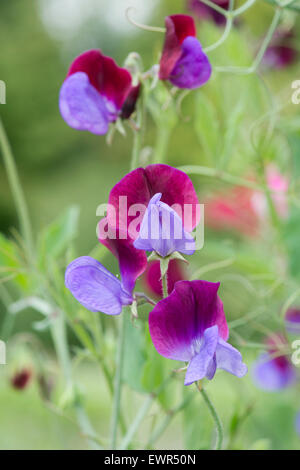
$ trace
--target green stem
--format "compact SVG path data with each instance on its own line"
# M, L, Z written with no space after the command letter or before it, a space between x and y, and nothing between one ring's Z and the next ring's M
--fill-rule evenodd
M209 52L219 47L224 42L225 42L230 33L232 26L233 22L233 18L231 14L230 16L227 16L226 21L226 25L223 33L219 40L210 46L204 48L204 52ZM234 0L230 0L228 13L232 13L233 8Z
M168 290L167 273L167 269L165 270L163 266L164 262L164 261L161 260L160 263L160 267L162 286L163 294L163 298L166 298L168 295Z
M213 405L206 392L202 387L197 384L196 385L197 389L199 390L206 404L215 423L216 428L217 432L217 439L215 447L215 450L221 450L222 446L223 436L223 429L222 424L218 415Z
M125 334L126 320L126 313L127 308L125 308L121 316L121 322L119 334L118 347L116 363L116 369L114 389L113 406L112 414L111 431L111 448L112 450L116 449L117 437L118 426L120 413L120 408L122 385L122 374L124 359Z
M165 159L166 154L171 131L167 127L163 125L159 125L157 128L157 135L155 149L154 154L153 163L162 163Z
M136 169L139 165L141 148L142 144L143 123L144 105L144 100L143 96L140 96L138 101L137 110L137 114L136 129L133 130L134 135L133 138L133 145L131 159L130 167L130 171Z
M5 166L10 186L13 196L20 223L22 234L23 235L28 249L31 255L33 255L33 239L31 226L29 216L28 210L25 198L22 187L20 181L17 169L10 145L1 118L0 120L0 148L1 148Z

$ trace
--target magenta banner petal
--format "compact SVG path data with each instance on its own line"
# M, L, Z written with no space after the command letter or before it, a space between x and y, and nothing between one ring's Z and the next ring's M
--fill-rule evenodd
M197 88L205 84L210 78L212 70L210 63L206 54L204 53L201 45L197 38L191 37L187 37L182 44L182 53L170 74L169 79L172 84L180 88L192 89Z
M82 72L86 73L91 84L100 94L104 96L115 105L118 110L121 109L131 88L131 75L127 70L118 66L113 59L102 54L100 50L95 49L84 52L74 60L69 69L68 76L69 76L77 72Z
M185 38L189 36L196 36L196 30L194 21L192 17L187 15L182 15L173 15L166 17L165 21L166 29L166 33L164 46L160 63L159 78L162 80L167 80L182 52L181 45Z
M131 226L138 213L142 219L151 198L157 193L162 193L161 201L167 204L174 209L183 220L184 230L191 231L199 223L200 217L199 202L192 182L188 176L183 172L168 165L160 164L154 164L146 167L145 169L141 168L134 170L128 174L118 183L114 187L111 191L109 197L109 203L112 207L108 206L108 219L111 226L115 226L125 231L129 231L131 238L137 238L139 227ZM137 211L132 215L128 215L126 211L135 206ZM124 197L126 197L127 210L121 207L124 201ZM142 205L139 213L137 204ZM121 214L117 221L115 214Z
M116 315L120 314L124 305L128 305L132 303L132 298L123 288L120 281L112 274L98 261L88 256L83 256L70 263L65 272L65 285L71 292L76 299L87 309L94 312L101 312L110 315Z
M176 283L173 291L168 298L161 300L152 311L149 316L149 325L151 337L154 345L159 353L164 356L171 359L185 361L190 361L195 353L198 344L205 330L210 327L217 325L219 328L219 335L225 339L228 337L228 329L221 301L217 295L219 284L212 283L204 281L180 281Z
M145 270L147 266L147 256L143 251L136 249L133 245L133 240L126 238L127 233L116 229L115 236L116 234L116 239L108 238L99 238L99 242L106 246L118 260L119 264L123 288L130 294L133 290L137 279Z

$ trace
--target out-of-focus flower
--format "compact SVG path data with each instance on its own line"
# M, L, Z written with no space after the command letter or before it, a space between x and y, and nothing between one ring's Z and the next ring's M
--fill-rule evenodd
M150 251L155 251L160 257L166 257L177 251L183 254L190 255L195 252L195 240L188 232L184 230L182 220L176 212L171 207L160 200L162 195L161 193L157 193L151 198L141 224L139 234L134 243L134 247L141 250Z
M264 55L263 60L263 64L267 67L277 69L281 69L285 67L289 66L295 63L299 56L299 52L295 48L293 44L293 40L295 39L293 31L282 30L275 33L271 42Z
M287 193L289 186L289 181L287 177L281 174L277 167L273 164L269 164L266 169L266 179L268 187L271 192L271 196L277 213L280 218L283 219L287 218L288 214L288 208ZM259 217L264 220L266 216L268 211L266 198L264 194L260 192L254 192L252 198L252 204L254 209Z
M175 284L174 290L168 297L160 301L150 313L149 318L150 334L154 345L159 354L170 359L189 362L185 379L185 386L206 377L210 380L214 377L217 368L225 370L239 377L245 376L248 367L242 362L241 354L227 342L229 333L222 302L217 295L219 284L203 281L180 281Z
M121 281L111 273L98 261L88 256L83 256L74 260L67 268L65 274L65 284L79 303L92 312L101 312L110 315L117 315L121 313L123 306L132 304L133 299L131 293L127 291Z
M216 25L223 26L226 22L226 17L222 14L205 4L199 0L187 0L187 7L195 16L201 20L204 19L208 19L214 21ZM229 4L230 4L229 0L212 0L212 2L225 10L229 10Z
M296 416L295 422L295 426L296 430L300 437L300 412L298 412Z
M110 123L116 121L119 116L123 118L128 118L135 109L135 103L139 94L139 85L133 87L131 73L124 68L117 66L113 59L102 54L100 50L90 50L85 52L76 58L71 65L67 76L60 90L59 103L60 111L63 118L70 127L79 130L86 130L92 133L100 135L107 133Z
M159 74L160 80L168 80L174 85L180 88L192 89L197 88L205 84L209 79L211 75L211 66L207 56L203 51L202 47L196 36L196 28L193 18L187 15L172 15L165 18L166 34L160 63Z
M285 325L287 332L295 335L300 334L300 309L296 308L289 308L285 316Z
M148 265L147 269L144 274L142 278L143 283L150 294L161 298L163 295L163 291L161 278L160 261L151 261ZM167 274L168 294L172 293L175 283L178 281L186 279L186 275L182 266L183 262L176 259L170 259L168 267Z
M296 374L295 369L289 359L285 354L281 354L281 350L287 346L287 343L283 335L277 334L266 339L266 344L268 347L268 352L261 355L254 364L252 372L253 381L257 387L267 391L275 391L283 389L293 384L296 379Z
M227 230L240 232L242 234L247 236L254 237L259 233L259 220L252 204L253 190L243 187L236 186L225 192L219 192L205 202L205 221L208 227L210 227L215 230Z
M11 383L12 387L16 389L21 390L25 389L29 384L32 378L32 370L28 368L23 368L15 373L11 378Z

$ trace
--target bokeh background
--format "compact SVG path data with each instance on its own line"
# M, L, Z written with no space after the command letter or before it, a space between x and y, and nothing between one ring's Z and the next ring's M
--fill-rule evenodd
M96 244L96 206L107 200L109 190L128 171L132 140L131 130L127 127L127 137L117 134L109 147L104 138L72 130L63 122L58 109L58 93L68 67L75 56L88 48L100 48L122 65L129 52L135 51L142 55L145 71L158 61L163 38L161 34L141 30L129 23L125 16L126 7L133 5L137 10L131 13L138 22L162 26L165 15L187 11L185 0L153 0L149 2L117 0L0 0L0 79L5 81L7 89L6 104L0 106L0 113L14 153L28 203L35 234L42 230L71 206L76 205L80 210L79 227L75 245L77 256L89 253ZM185 98L180 109L172 115L168 145L164 146L165 162L175 166L190 164L213 167L226 166L226 171L243 177L256 174L260 164L258 153L251 144L251 140L258 141L267 133L272 119L272 136L263 150L265 159L276 164L284 174L293 174L291 199L295 200L298 195L300 171L300 106L291 104L291 82L299 78L299 60L290 66L279 71L260 67L257 74L243 75L217 72L209 83L198 92ZM299 204L291 204L290 215L274 248L268 229L257 238L247 237L235 230L223 231L206 228L204 249L197 254L188 269L190 273L210 263L233 259L232 263L219 272L208 272L202 276L211 281L223 280L221 293L229 321L234 321L254 311L255 323L242 325L237 331L235 340L259 343L267 328L274 329L277 325L272 316L279 311L299 280L300 244ZM12 388L10 380L16 369L29 364L35 369L32 350L42 344L47 373L59 387L60 378L48 330L37 332L33 326L40 316L28 308L16 318L8 344L8 364L0 367L0 449L45 449L87 448L87 442L78 429L71 413L44 404L36 379L23 391ZM300 449L300 439L294 428L295 413L300 410L299 386L276 393L266 393L255 388L250 374L243 380L224 374L219 374L209 389L222 418L231 448L276 449ZM248 66L252 61L272 18L274 7L260 0L234 26L226 43L209 54L213 65L224 66L229 65ZM179 414L157 444L157 448L204 448L210 440L212 424L197 396L183 414ZM81 358L75 368L76 377L86 397L87 410L93 424L101 435L106 435L110 417L108 393L101 374L95 365ZM12 237L12 227L19 228L13 201L3 165L0 160L0 231L8 237ZM229 186L217 178L192 176L201 201ZM222 30L210 20L198 23L198 36L205 47L219 38ZM145 155L151 154L151 149L162 144L163 137L149 115L144 139ZM282 252L288 266L284 272L292 281L291 291L287 292L281 284L269 295L265 295L274 285L280 273L278 252ZM125 397L127 413L130 420L143 396L128 388ZM295 23L295 48L300 49L299 22L288 10L283 21ZM153 421L166 411L154 407L145 422L143 432L147 433ZM243 354L248 365L257 357L257 349L244 347ZM118 270L115 263L108 254L104 264L114 271ZM76 338L69 331L69 339L74 352L78 346ZM4 322L6 307L0 303L0 322ZM165 402L172 403L176 398L169 389ZM258 279L258 274L270 275L264 284ZM142 432L136 442L143 441Z

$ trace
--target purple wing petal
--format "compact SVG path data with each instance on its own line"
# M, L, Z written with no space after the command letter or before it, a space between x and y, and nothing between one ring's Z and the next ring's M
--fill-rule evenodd
M216 350L216 362L217 368L222 369L240 378L244 376L248 372L247 366L243 363L241 355L239 351L229 344L220 338Z
M258 360L254 365L252 372L253 381L258 388L269 391L274 391L279 390L285 388L294 383L296 376L295 371L291 363L287 359L285 364L281 363L281 367L276 360L269 359L269 354L262 354Z
M84 256L74 260L66 269L65 278L65 285L71 292L76 299L87 309L94 312L101 312L110 315L117 315L121 313L123 305L128 305L132 303L132 297L124 291L119 280L113 275L98 261L88 256Z
M300 310L295 308L292 308L287 311L285 318L285 326L287 331L292 334L296 335L300 334Z
M213 358L215 354L217 346L218 340L218 328L216 325L205 330L203 337L201 346L199 351L191 360L189 364L185 378L184 385L189 385L196 381L200 380L207 375L211 376L213 372L214 367L213 362L214 364Z
M145 250L157 252L160 256L165 257L176 251L189 255L193 254L195 250L195 242L192 236L184 230L182 220L175 211L166 204L160 201L161 193L157 193L150 201L142 221L138 238L134 242L135 248Z
M60 91L59 104L61 114L63 118L70 127L79 130L86 130L98 135L104 134L108 131L109 121L109 114L104 100L97 90L90 84L88 77L84 72L77 72L66 79L62 86Z
M201 45L197 38L193 37L187 37L182 44L182 53L170 75L169 79L172 84L180 88L194 89L199 87L206 83L210 78L212 69L210 63L206 54L204 53Z
M149 325L151 337L154 345L158 352L163 356L171 359L185 361L190 361L195 354L197 346L207 328L216 325L219 327L219 334L227 340L228 330L223 308L221 306L221 302L217 295L219 284L212 283L204 281L180 281L175 284L173 292L165 299L161 300L149 314Z

